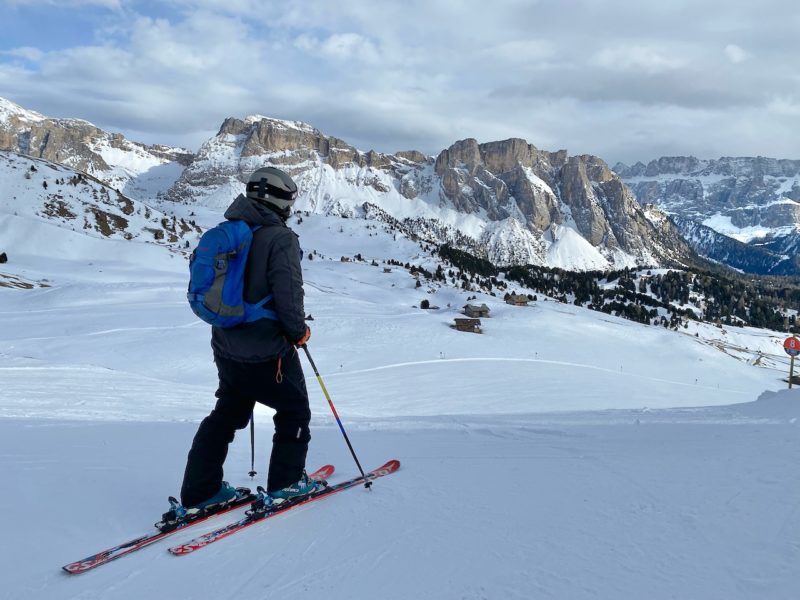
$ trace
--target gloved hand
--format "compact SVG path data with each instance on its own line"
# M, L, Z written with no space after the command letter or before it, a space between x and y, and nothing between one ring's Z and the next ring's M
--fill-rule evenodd
M311 336L311 332L310 327L306 326L306 330L301 339L298 340L293 344L297 347L301 347L305 345L307 343Z

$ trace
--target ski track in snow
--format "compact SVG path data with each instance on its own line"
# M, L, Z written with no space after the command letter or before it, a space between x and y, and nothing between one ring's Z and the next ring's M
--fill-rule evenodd
M331 377L346 375L361 374L398 368L423 365L430 365L446 363L491 362L512 362L535 363L555 365L600 371L620 376L641 378L649 381L673 385L695 387L718 390L728 393L745 395L749 393L739 390L700 385L652 377L636 374L623 374L612 369L598 367L590 364L540 359L519 358L484 357L482 358L468 358L446 359L398 363L341 373L333 373Z

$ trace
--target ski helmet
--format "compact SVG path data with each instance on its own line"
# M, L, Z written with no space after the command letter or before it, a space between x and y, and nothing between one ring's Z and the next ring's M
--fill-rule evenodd
M297 185L287 173L274 167L264 167L257 170L250 176L246 188L246 197L268 205L286 219L290 216L292 207L298 194Z

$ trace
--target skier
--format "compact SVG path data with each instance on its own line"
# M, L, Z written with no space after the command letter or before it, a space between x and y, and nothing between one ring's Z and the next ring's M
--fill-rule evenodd
M181 503L189 516L233 502L237 496L236 489L223 480L223 464L236 431L247 426L256 401L275 409L273 442L267 484L268 495L275 503L316 492L322 484L309 479L304 469L310 436L309 427L310 417L309 400L297 349L309 340L311 333L305 322L300 248L297 236L286 224L297 195L297 186L288 174L276 168L266 167L255 171L249 179L245 193L238 196L223 215L229 220L242 220L252 226L260 226L254 233L247 260L244 290L246 302L254 302L271 294L272 298L267 305L278 319L264 318L230 328L212 327L212 347L219 378L216 407L200 424L189 452L181 492Z

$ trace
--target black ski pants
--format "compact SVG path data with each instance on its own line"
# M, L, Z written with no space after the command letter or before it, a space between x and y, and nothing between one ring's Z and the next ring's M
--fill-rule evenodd
M181 501L184 506L191 506L208 499L219 491L223 477L223 465L236 431L247 426L256 401L276 410L273 420L275 428L267 484L268 492L281 489L299 480L304 469L310 436L309 426L310 416L309 402L304 376L297 351L293 348L286 356L273 360L255 363L245 363L215 356L219 379L219 387L215 395L218 400L214 409L200 424L189 452L181 493Z

